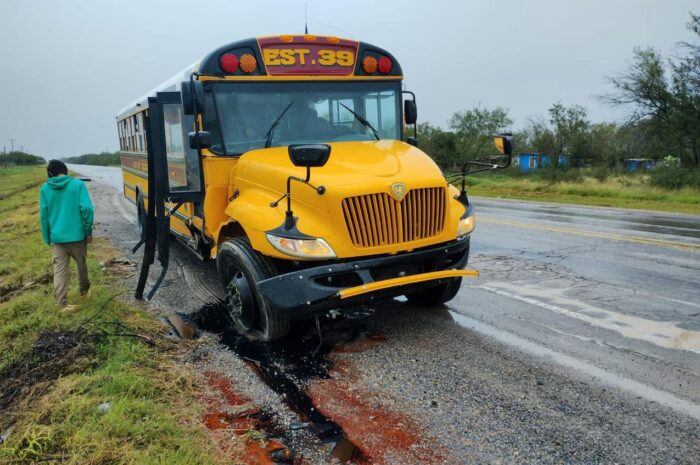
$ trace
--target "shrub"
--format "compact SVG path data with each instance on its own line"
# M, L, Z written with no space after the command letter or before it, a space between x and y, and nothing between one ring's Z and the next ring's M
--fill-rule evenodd
M650 172L650 183L655 186L670 189L680 189L685 187L700 188L700 169L696 168L687 168L668 166L664 166L656 169Z
M541 180L555 183L562 182L579 182L583 180L582 172L577 168L573 168L561 166L557 168L549 167L544 167L534 172L533 176Z

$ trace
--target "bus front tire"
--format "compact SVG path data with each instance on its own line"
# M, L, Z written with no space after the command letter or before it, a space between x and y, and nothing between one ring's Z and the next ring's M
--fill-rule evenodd
M256 283L275 276L276 272L274 266L270 260L256 252L246 238L236 238L220 244L217 256L217 268L220 279L226 293L226 302L229 314L236 330L251 340L270 341L284 337L289 331L289 321L272 309L266 298L257 291Z
M453 299L457 294L461 286L462 278L453 278L446 282L437 286L427 288L415 293L406 294L405 296L409 302L409 303L420 306L434 306L441 305Z

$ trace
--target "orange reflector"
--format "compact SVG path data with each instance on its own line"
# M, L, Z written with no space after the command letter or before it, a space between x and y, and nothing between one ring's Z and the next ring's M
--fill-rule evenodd
M363 70L367 73L370 74L375 73L377 70L378 64L377 60L373 57L371 56L367 56L363 59L362 66Z
M291 35L283 35L278 38L283 42L292 42L293 40L293 36Z
M327 42L328 42L332 44L336 44L340 42L340 39L336 37L328 37L326 38Z
M257 65L257 61L253 55L249 54L245 54L240 58L239 65L241 70L247 73L250 73L255 70Z
M308 35L304 35L304 40L307 41L312 42L316 41L317 37L314 35L306 34Z

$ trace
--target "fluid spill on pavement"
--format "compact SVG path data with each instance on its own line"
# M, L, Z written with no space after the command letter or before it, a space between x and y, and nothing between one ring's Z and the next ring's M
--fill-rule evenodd
M283 430L276 425L271 414L253 405L249 399L235 392L229 381L224 377L215 373L210 372L205 375L207 383L218 395L208 399L207 404L210 410L202 416L202 422L212 433L219 444L220 449L232 459L254 465L274 465L282 463L301 464L301 458L294 456L292 452L285 444L287 440ZM243 444L243 448L232 448L229 433L236 435ZM225 403L220 402L220 396L224 399Z
M291 429L306 429L317 437L331 449L330 457L344 463L361 465L370 463L358 446L346 437L343 428L323 414L316 408L312 399L305 391L304 387L313 379L328 379L330 363L325 356L331 348L324 344L320 354L315 357L312 355L318 343L317 337L311 332L301 337L265 344L249 340L230 329L221 330L230 326L225 307L219 302L205 306L189 318L201 329L219 333L222 342L249 364L262 380L282 398L288 407L298 415L303 423L291 425ZM215 426L231 422L226 416L216 416L208 420ZM280 438L282 433L277 429L269 437ZM224 396L232 396L231 391L223 388ZM353 327L349 334L362 333ZM240 399L230 399L234 402L240 402ZM220 381L218 389L222 389Z
M170 327L172 335L178 338L188 340L194 339L197 336L195 327L179 315L175 314L167 317L168 318L163 318L164 322Z
M318 345L318 337L314 329L295 332L296 336L266 344L251 341L230 330L221 330L226 310L222 305L208 305L193 318L202 328L218 332L223 343L245 360L264 382L279 395L289 408L297 414L302 423L290 425L290 430L306 429L327 445L329 452L328 460L347 464L364 465L368 464L383 465L398 463L420 463L424 465L461 462L433 440L423 434L421 425L407 413L391 411L372 393L364 390L358 381L361 371L352 364L352 353L369 350L386 340L382 334L370 331L357 319L343 319L325 322L323 326L324 343L318 355L312 356ZM213 422L228 422L226 418L214 418Z

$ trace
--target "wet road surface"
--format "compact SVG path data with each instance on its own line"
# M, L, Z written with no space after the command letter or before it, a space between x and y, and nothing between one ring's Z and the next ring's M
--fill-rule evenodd
M637 381L674 395L679 399L663 398L666 405L675 405L700 419L700 217L626 210L485 199L473 199L477 209L477 230L474 235L470 265L482 271L479 279L466 284L450 307L459 314L553 350L610 371L608 381L617 378L622 386Z
M435 457L458 463L694 463L700 450L697 434L700 416L700 217L692 216L475 198L477 229L473 235L470 266L481 271L481 277L465 281L456 299L445 306L424 311L399 300L381 305L363 324L383 335L383 341L367 350L331 352L325 357L335 366L323 380L305 380L303 387L319 410L366 444L348 412L366 412L348 400L348 393L379 411L400 411L408 416L404 423L421 430L436 446ZM201 263L182 247L174 246L171 274L152 305L179 311L195 311L220 293L213 263ZM121 176L119 168L70 166L98 183L90 186L98 208L99 231L125 250L136 242L134 208L121 196ZM390 461L391 447L381 463L420 463L403 457ZM234 375L249 380L239 369Z

